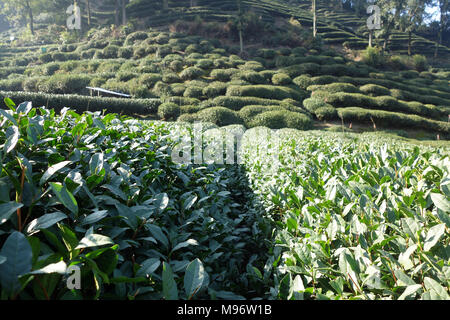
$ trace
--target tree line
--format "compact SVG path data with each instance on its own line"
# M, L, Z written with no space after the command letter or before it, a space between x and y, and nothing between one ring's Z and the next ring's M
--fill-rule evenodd
M450 0L285 0L290 6L310 2L313 19L312 33L315 38L318 34L317 29L318 7L343 10L351 10L359 17L368 17L367 6L376 5L380 9L381 29L377 31L377 35L383 39L382 44L383 53L388 49L389 38L396 29L408 33L408 53L411 54L412 42L412 35L418 31L428 28L437 34L436 39L436 56L438 47L444 43L444 38L449 38L450 34ZM73 4L83 6L83 11L86 16L88 28L92 25L92 7L102 5L114 8L114 21L116 25L127 24L127 6L138 1L143 2L143 0L3 0L0 4L0 13L13 25L28 25L31 33L35 34L35 16L42 13L54 16L55 21L60 20L67 7ZM160 6L165 10L169 9L169 0L147 0ZM438 14L439 19L430 24L431 15L426 9L431 7ZM240 20L244 14L241 0L235 0L238 8L237 17ZM191 0L187 2L191 7L197 5L197 0ZM240 39L243 36L240 30ZM369 36L373 35L372 29Z

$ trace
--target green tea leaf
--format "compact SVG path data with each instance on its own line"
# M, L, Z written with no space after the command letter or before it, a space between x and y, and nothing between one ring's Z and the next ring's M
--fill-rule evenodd
M42 229L46 229L49 228L60 221L67 218L67 215L61 212L54 212L56 213L46 214L30 222L26 230L29 235L31 235L37 232Z
M78 245L75 249L87 248L100 246L114 244L114 243L109 237L97 234L90 234L81 239Z
M426 289L430 292L432 300L450 300L450 297L446 289L442 286L435 280L431 278L425 276L424 280L424 284Z
M431 193L430 195L431 199L435 205L436 207L445 212L450 213L450 201L447 200L444 195L437 193Z
M9 135L7 139L3 149L4 149L5 154L7 154L13 150L16 146L18 142L20 133L19 132L18 128L15 126L11 126L13 127L10 127L12 131Z
M60 261L60 262L52 264L50 264L40 269L31 272L28 274L53 274L51 273L65 274L67 269L67 266L65 262L64 261Z
M60 202L68 209L77 216L78 214L78 206L77 202L74 197L68 190L66 187L59 183L50 183L50 186L52 190L56 195Z
M6 261L0 264L0 282L2 289L6 291L8 295L13 295L19 292L21 288L21 284L19 281L19 276L26 274L31 271L32 265L32 250L30 245L25 236L19 232L13 232L6 240L0 252L0 255L6 258Z
M426 238L424 242L424 251L430 251L437 243L444 234L445 232L445 224L443 223L430 228L427 234Z
M16 201L12 201L6 203L0 204L0 225L4 223L9 220L9 219L19 208L23 207L23 204L15 202Z
M178 291L176 282L175 282L173 273L169 264L165 262L163 262L162 285L163 283L163 297L167 300L178 300Z
M69 164L73 162L70 161L64 161L54 165L47 169L47 170L43 175L40 180L40 183L39 183L41 186L48 181L49 178L57 172Z
M201 288L205 279L205 271L202 262L197 258L188 265L185 273L184 280L184 288L187 296L190 300Z
M153 258L149 258L151 259L148 259L143 262L142 263L141 267L136 274L136 276L141 277L145 277L155 272L161 264L161 263L160 259Z

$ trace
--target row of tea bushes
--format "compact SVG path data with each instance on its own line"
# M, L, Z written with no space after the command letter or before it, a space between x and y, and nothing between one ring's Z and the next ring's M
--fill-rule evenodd
M67 95L47 94L23 92L6 92L0 91L0 96L4 97L8 97L16 101L32 101L34 105L50 107L59 110L68 107L81 112L88 110L91 111L97 111L130 115L141 115L146 116L156 114L159 106L162 103L160 99L126 99L114 98L94 97L75 95ZM6 106L2 104L4 109Z

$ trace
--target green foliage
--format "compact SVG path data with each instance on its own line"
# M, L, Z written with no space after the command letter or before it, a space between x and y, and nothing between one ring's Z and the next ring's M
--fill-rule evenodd
M361 92L367 94L371 96L377 96L390 95L390 90L382 86L381 86L374 84L366 84L368 85L361 86L359 89Z
M272 111L268 111L257 114L249 123L249 127L256 127L261 126L273 129L292 128L302 130L307 130L312 127L312 123L311 119L307 116L303 114L288 111L284 110L276 110Z
M413 58L414 67L418 72L422 72L427 70L428 68L428 64L427 59L425 56L421 55L414 55Z
M143 115L156 114L158 107L162 102L158 99L131 99L109 98L102 98L85 96L73 95L41 94L43 93L11 92L4 92L0 91L0 96L9 97L16 101L33 101L36 105L45 106L50 106L57 111L61 110L66 107L72 108L80 112L88 110L93 111L99 111L108 110L109 112L121 114L132 115L136 114Z
M274 75L271 80L274 85L288 85L292 83L292 79L286 74L280 73L278 73Z
M367 47L367 49L363 52L362 57L364 62L369 65L373 67L379 67L383 66L386 62L380 48L374 47Z
M196 79L202 76L204 72L202 69L195 67L189 67L181 72L180 75L181 79L186 80L191 80Z
M177 104L173 103L162 103L158 108L158 115L161 119L166 120L175 120L179 117L180 113L181 113L180 108Z
M209 122L215 124L219 126L225 126L235 124L244 124L238 113L227 108L221 107L213 107L211 108L204 109L197 113L197 120L204 122Z
M288 87L277 86L261 85L255 85L253 86L231 86L227 88L227 96L247 96L268 99L281 100L289 98L296 100L302 100L308 95L304 91L300 89L296 90Z
M328 121L332 120L337 119L338 114L336 108L335 108L330 105L326 105L318 108L314 111L315 116L321 121Z

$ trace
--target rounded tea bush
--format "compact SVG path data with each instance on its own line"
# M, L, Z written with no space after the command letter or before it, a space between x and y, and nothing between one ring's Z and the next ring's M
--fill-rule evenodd
M288 85L292 83L292 80L290 76L286 74L282 73L276 73L272 78L272 83L275 85Z
M315 114L315 111L320 108L323 108L330 107L334 109L334 107L327 103L323 100L319 98L315 97L310 97L312 98L305 99L303 102L303 104L304 108L313 114Z
M161 104L158 108L158 115L161 119L166 120L175 120L179 117L181 112L180 108L177 104L168 102L170 103L165 103Z
M211 108L204 109L197 113L198 119L203 122L210 122L215 124L219 126L224 126L234 124L244 124L238 113L227 108L221 107L213 107Z
M362 86L358 89L362 92L369 95L374 96L383 96L390 95L390 90L382 86L374 84L368 84L363 86Z
M189 67L181 72L180 76L182 80L192 80L198 78L202 76L204 72L203 70L197 67Z
M337 111L335 108L330 105L325 106L321 107L320 107L316 109L314 113L317 118L321 121L332 120L337 119L338 116Z
M203 90L201 87L195 86L190 86L185 89L183 96L186 97L197 98L201 98L203 94Z
M271 129L294 128L292 129L305 130L312 128L312 120L307 116L303 114L288 111L284 110L275 110L273 111L269 111L258 114L250 121L250 127L256 127L260 126L267 127Z
M271 111L282 111L283 107L279 106L275 106L253 105L249 105L244 107L239 111L240 118L241 117L245 123L246 127L250 127L251 123L256 115L266 112Z
M313 84L311 76L307 75L303 75L296 77L293 81L296 85L303 89L305 89L311 85Z
M226 94L227 84L226 84L222 82L213 82L204 88L202 94L209 98L214 98L218 96L224 95Z

